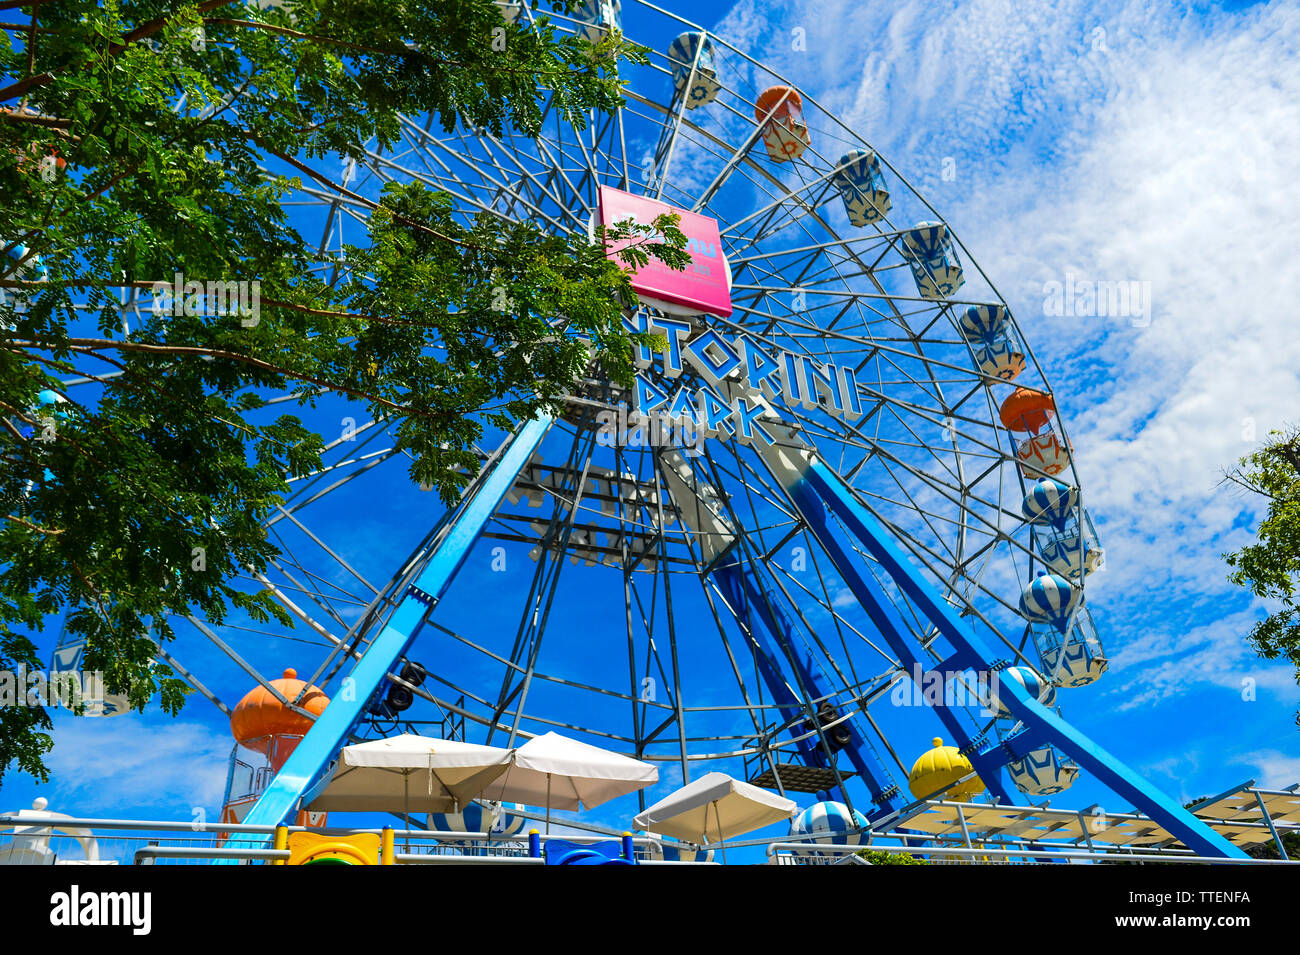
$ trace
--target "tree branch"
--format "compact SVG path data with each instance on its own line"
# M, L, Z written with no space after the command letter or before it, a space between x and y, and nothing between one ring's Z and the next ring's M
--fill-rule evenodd
M0 515L9 521L15 523L42 534L50 536L56 536L64 533L64 529L52 529L44 528L13 515Z

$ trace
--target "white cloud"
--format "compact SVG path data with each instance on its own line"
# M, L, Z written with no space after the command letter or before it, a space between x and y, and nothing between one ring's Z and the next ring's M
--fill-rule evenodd
M1234 758L1233 762L1249 765L1256 767L1256 785L1261 788L1272 789L1284 788L1294 784L1300 777L1300 757L1285 754L1275 750L1265 750L1246 753Z
M146 811L156 813L171 805L164 818L182 820L193 818L193 808L202 806L211 819L220 809L232 739L203 724L129 715L101 719L68 717L59 720L56 729L56 745L47 760L51 775L51 787L41 787L50 800L50 809L77 815L105 811L117 814Z

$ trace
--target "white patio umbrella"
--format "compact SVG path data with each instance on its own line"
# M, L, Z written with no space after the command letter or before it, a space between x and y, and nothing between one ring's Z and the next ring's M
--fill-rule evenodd
M312 811L388 811L401 807L406 812L455 812L479 795L483 788L506 771L514 751L495 747L406 734L343 747L332 773L304 796L303 806Z
M657 831L695 844L707 844L711 836L718 841L748 833L773 823L791 818L798 810L796 803L777 794L738 780L719 772L711 772L665 797L635 817L634 824L641 829L653 828Z
M546 806L548 828L550 809L589 809L625 794L645 788L658 780L657 768L649 764L550 732L530 740L515 751L512 764L502 776L491 783L482 793L482 798Z

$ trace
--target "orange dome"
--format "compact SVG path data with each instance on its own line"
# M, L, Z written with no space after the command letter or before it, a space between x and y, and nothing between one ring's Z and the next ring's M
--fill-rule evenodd
M1001 405L1000 417L1004 426L1013 431L1029 431L1036 432L1044 426L1056 411L1052 395L1022 387L1012 392Z
M247 694L235 708L231 716L231 730L236 741L254 750L262 750L264 746L250 745L252 741L273 736L306 734L312 725L312 720L288 708L266 688L259 685ZM329 699L319 688L297 678L296 670L285 669L283 678L272 681L270 685L291 702L297 701L295 705L318 716L328 705Z
M801 115L802 100L798 92L790 87L782 86L775 86L765 90L758 98L755 107L755 120L761 122L774 107L776 108L773 118L778 119L791 114Z

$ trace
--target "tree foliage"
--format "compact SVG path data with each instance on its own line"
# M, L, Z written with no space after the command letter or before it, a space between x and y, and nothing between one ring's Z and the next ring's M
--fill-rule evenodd
M857 851L855 855L874 865L926 865L930 864L927 860L914 857L909 853L888 852L876 849L864 848Z
M612 379L629 381L633 343L622 317L634 300L627 273L653 256L678 269L688 261L675 217L598 231L597 238L547 235L532 223L463 214L449 196L418 184L392 185L375 201L319 170L394 144L404 115L430 117L437 125L536 135L546 108L581 129L588 115L620 105L619 61L644 62L645 52L612 32L598 43L558 33L547 23L507 25L492 0L301 0L291 3L39 0L0 4L10 22L0 25L0 400L0 670L41 668L31 636L62 612L69 632L86 640L84 668L104 671L107 688L141 707L158 691L166 711L176 713L189 689L168 667L153 663L157 644L175 638L168 617L193 613L220 624L233 610L287 627L293 622L269 594L236 587L236 574L262 571L277 553L261 527L293 477L320 467L323 442L296 414L271 414L267 396L289 394L302 406L341 394L387 424L411 459L410 477L452 501L478 466L472 447L485 432L555 407L595 359ZM368 239L326 262L296 230L284 198L304 184L369 211ZM166 306L125 322L122 297L179 275L188 280L261 283L258 313ZM16 707L0 712L0 763L42 776L50 721L38 707ZM612 261L604 250L609 240L632 243ZM550 7L571 12L578 3L556 0Z
M1288 433L1272 432L1264 446L1240 460L1238 467L1227 476L1229 481L1267 499L1267 514L1258 529L1256 542L1224 556L1232 570L1229 579L1235 584L1248 588L1255 596L1269 601L1272 607L1266 618L1255 625L1247 637L1251 645L1265 660L1287 659L1296 670L1296 682L1300 683L1300 560L1300 430ZM1300 727L1300 713L1295 721Z

